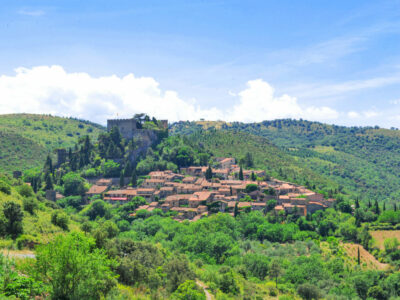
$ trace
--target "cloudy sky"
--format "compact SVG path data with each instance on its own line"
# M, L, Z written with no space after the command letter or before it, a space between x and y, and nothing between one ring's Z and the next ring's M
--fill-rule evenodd
M385 127L400 127L400 1L243 1L229 0L135 1L69 0L28 1L16 0L0 6L0 113L30 112L79 117L104 124L107 118L126 117L142 112L172 121L205 119L249 122L280 118L300 118L344 125L379 125Z

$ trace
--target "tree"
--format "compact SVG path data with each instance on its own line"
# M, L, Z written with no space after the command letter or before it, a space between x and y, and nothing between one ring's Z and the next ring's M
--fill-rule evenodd
M62 179L64 183L64 192L65 196L78 195L83 195L85 192L85 184L84 186L85 181L79 174L72 172L70 172L65 175L64 175Z
M171 295L171 299L182 300L205 300L206 298L203 291L201 290L193 280L187 280L179 286L175 292Z
M61 228L64 230L68 230L68 226L69 220L68 216L63 212L59 211L56 211L52 213L51 220L52 224Z
M49 154L48 154L43 168L43 172L46 173L53 173L53 167L52 160Z
M134 188L137 184L137 177L136 172L134 169L132 173L131 183Z
M53 182L51 172L50 174L49 172L45 174L45 190L53 190L54 186L53 188Z
M304 284L298 286L298 287L297 291L301 298L306 300L319 299L321 298L321 295L318 288L317 287L313 285L308 283L304 283Z
M211 166L209 166L206 171L205 176L205 177L207 180L211 180L213 176L213 174Z
M359 266L360 264L360 249L358 246L357 253L357 262Z
M243 180L244 179L243 175L243 171L242 166L240 166L239 175L239 180Z
M380 210L379 205L377 200L375 200L375 207L374 211L378 216L380 214Z
M257 179L255 174L253 171L251 174L251 179L252 181L256 181L256 179Z
M75 232L67 235L59 235L52 241L37 248L35 270L39 277L43 282L48 283L51 288L50 294L52 299L97 299L104 298L116 283L115 275L110 268L114 266L114 262L108 258L104 251L96 248L93 238L86 237L84 234Z
M125 185L124 180L124 173L125 172L121 171L120 176L119 184L121 188Z
M258 188L257 184L247 184L245 190L246 193L250 193L254 191L258 190Z
M91 204L86 212L86 214L91 220L95 220L97 216L98 217L106 217L109 213L109 206L103 200L99 199L91 203Z
M23 213L19 204L12 201L6 201L3 205L3 214L5 219L4 221L4 225L5 233L9 235L13 238L15 239L19 234L22 234L23 230L22 222L23 218Z
M164 270L167 275L168 280L167 284L167 288L171 291L175 291L178 287L181 284L187 280L194 279L194 273L191 271L187 257L184 255L178 254L180 255L175 255L164 265Z
M276 286L278 289L278 277L281 275L282 271L281 266L278 260L274 259L271 263L269 267L269 275L273 278L275 278Z
M358 196L355 201L355 207L356 209L360 208L360 206L359 201Z
M237 217L239 213L238 208L238 202L235 203L234 212L234 217L236 218Z

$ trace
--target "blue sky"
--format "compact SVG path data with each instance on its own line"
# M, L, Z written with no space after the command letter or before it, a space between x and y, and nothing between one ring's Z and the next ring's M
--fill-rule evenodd
M0 7L0 112L30 112L77 116L103 123L107 117L128 116L140 110L173 120L217 119L238 120L247 122L286 117L301 118L346 125L375 125L400 127L400 1L158 1L53 1L9 1Z

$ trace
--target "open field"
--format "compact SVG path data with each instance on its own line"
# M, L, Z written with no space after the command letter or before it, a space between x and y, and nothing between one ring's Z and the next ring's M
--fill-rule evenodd
M360 250L360 257L361 265L363 269L384 270L388 269L389 268L389 264L385 264L380 262L371 254L360 245L351 243L345 243L347 244L343 244L343 246L347 254L351 259L353 262L357 263L357 257L358 247Z
M384 243L385 239L396 237L400 242L400 230L378 230L376 231L370 231L371 236L373 237L376 242L376 247L377 245L380 249L384 249Z

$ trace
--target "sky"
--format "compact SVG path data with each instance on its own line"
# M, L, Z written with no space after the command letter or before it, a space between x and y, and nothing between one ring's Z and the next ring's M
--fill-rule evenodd
M55 0L41 1L2 1L0 8L0 113L41 113L82 118L104 124L108 118L126 118L142 112L172 121L200 119L251 122L284 118L304 119L348 126L365 126L400 127L400 1L284 1L235 1L212 0L152 1Z

